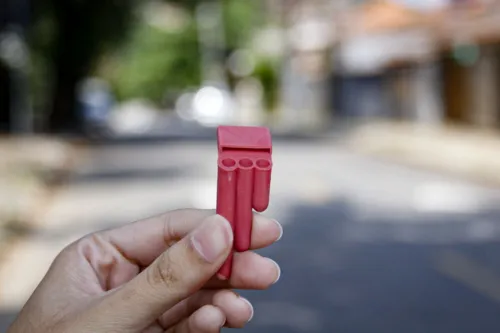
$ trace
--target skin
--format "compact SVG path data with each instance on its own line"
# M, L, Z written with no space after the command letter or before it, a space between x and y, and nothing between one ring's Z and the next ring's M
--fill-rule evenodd
M231 252L233 236L229 222L211 211L197 210L179 210L114 229L98 232L87 236L70 245L60 253L8 332L13 333L105 333L211 333L220 332L222 327L243 328L253 315L253 309L249 301L234 293L231 289L245 289L264 290L279 280L280 270L276 263L251 251L235 254L232 277L226 282L217 277L217 271ZM252 250L267 247L281 238L283 228L275 221L255 214L253 222Z

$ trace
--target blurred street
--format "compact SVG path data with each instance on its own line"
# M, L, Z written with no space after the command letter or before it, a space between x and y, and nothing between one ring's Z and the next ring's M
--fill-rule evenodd
M63 247L88 233L181 208L214 208L216 204L216 126L266 126L273 134L274 167L270 208L265 212L285 225L284 239L263 252L279 262L283 270L281 281L269 291L243 292L255 306L255 316L244 332L441 333L500 332L500 119L500 0L98 0L61 1L0 0L0 332L4 332ZM34 307L51 307L53 298L40 300ZM52 324L50 317L28 319Z
M269 291L244 293L255 305L256 313L246 332L437 332L471 332L482 326L481 332L497 332L500 328L500 260L497 254L500 249L500 190L485 188L447 176L428 173L378 161L347 151L333 139L303 140L281 140L277 138L275 143L272 203L266 214L277 218L285 227L284 239L264 252L282 264L281 281ZM0 268L0 302L3 321L0 329L5 329L10 317L20 307L36 285L57 253L68 243L91 231L111 227L179 207L213 208L215 204L215 178L216 144L210 140L152 140L104 141L82 150L79 165L67 184L58 190L52 203L40 217L32 234L15 244L8 252Z

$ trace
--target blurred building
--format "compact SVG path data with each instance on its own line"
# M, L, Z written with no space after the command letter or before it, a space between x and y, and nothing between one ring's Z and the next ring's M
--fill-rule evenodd
M319 0L296 0L292 1L281 1L282 24L285 29L284 37L285 41L285 48L281 76L281 93L282 103L279 124L288 130L297 131L307 130L312 131L323 128L328 122L328 81L331 70L331 56L335 33L332 27L332 19L333 7L331 1Z
M498 1L394 1L371 1L345 11L336 22L341 28L337 58L338 70L336 74L342 78L336 88L339 101L335 105L335 113L343 115L371 115L412 120L432 124L440 124L447 121L463 122L481 126L497 126L500 110L496 92L499 88L498 51L497 45L500 34L500 9Z
M312 0L273 1L274 10L282 16L282 23L287 32L281 81L283 102L280 123L289 128L316 130L339 119L364 118L369 117L407 120L432 125L455 122L484 127L495 127L499 125L500 105L496 92L500 87L499 41L500 35L500 2L495 0ZM281 10L276 10L277 3L281 4Z

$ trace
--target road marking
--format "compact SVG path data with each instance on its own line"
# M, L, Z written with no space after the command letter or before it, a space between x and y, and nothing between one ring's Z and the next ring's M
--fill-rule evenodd
M440 253L435 260L434 266L437 271L446 276L479 293L480 294L500 303L500 276L485 266L455 251L448 250Z

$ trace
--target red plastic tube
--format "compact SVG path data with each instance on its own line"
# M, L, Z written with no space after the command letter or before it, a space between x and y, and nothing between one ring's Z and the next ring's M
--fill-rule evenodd
M237 199L235 217L235 228L234 249L239 252L243 252L250 249L251 238L253 217L252 205L254 184L253 169L253 161L247 158L239 160L238 167L238 174L236 194Z
M260 212L266 210L269 204L272 164L272 145L270 132L267 128L257 127L220 126L218 130L218 143L219 159L218 163L217 214L221 215L229 221L233 229L234 237L233 247L235 251L240 252L248 251L251 247L251 240L253 221L253 210ZM219 271L219 278L230 279L233 259L232 254Z
M222 216L230 222L234 234L235 230L235 218L237 175L237 162L231 158L227 158L220 161L219 160L218 173L217 206L216 211L217 214ZM230 276L232 268L232 253L231 256L224 264L219 273L222 277L226 278Z
M270 194L271 174L272 164L271 160L267 159L260 159L256 161L256 166L254 174L253 204L253 208L258 212L262 212L266 210L269 204Z

